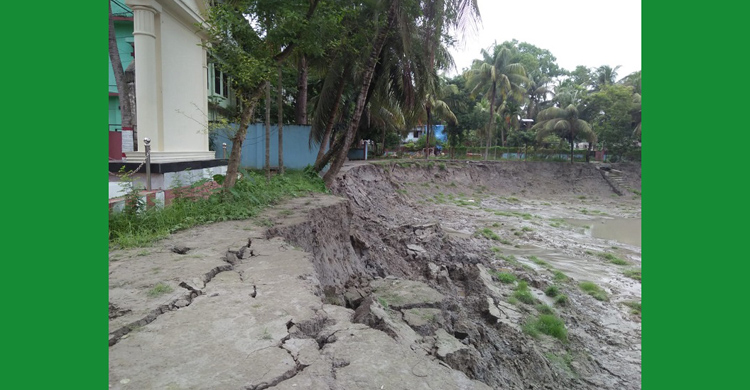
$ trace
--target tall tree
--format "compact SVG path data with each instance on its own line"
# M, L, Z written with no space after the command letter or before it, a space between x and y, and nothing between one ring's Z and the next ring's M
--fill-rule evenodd
M267 0L235 0L230 2L216 2L209 8L204 29L210 37L208 47L214 57L220 60L216 63L222 71L232 75L232 86L243 107L238 127L232 138L232 150L230 155L224 187L227 192L236 183L240 162L242 145L246 137L248 124L253 117L257 104L265 89L267 81L271 79L275 69L289 57L298 46L310 47L309 41L318 38L312 31L320 31L325 28L335 29L335 24L325 17L335 12L324 12L321 19L314 18L320 0L302 0L278 2ZM324 51L327 43L318 41L318 49Z
M615 84L617 77L617 71L621 66L619 65L613 68L607 65L604 65L597 68L594 73L595 74L594 87L595 90L600 90L603 86Z
M131 98L132 92L125 80L125 76L117 44L111 1L110 0L109 5L109 54L119 95L119 102L121 110L121 125L123 129L133 128L133 108L131 104ZM133 135L133 144L134 150L137 150L137 134L134 128Z
M597 137L590 125L586 121L579 119L579 114L577 109L573 104L565 108L551 107L540 112L537 119L537 123L531 130L537 130L537 140L541 141L550 134L554 134L569 141L570 145L570 153L571 163L574 163L574 149L575 141L582 137L589 141L590 145L596 143Z
M467 84L472 90L472 95L483 92L489 95L490 109L492 113L509 96L513 96L519 100L523 98L524 90L521 86L528 81L525 70L522 64L513 61L515 53L509 48L495 45L492 54L483 49L481 53L484 59L475 61L471 69L466 73ZM485 160L488 159L491 135L494 131L494 115L490 115L488 126L488 136L486 141ZM501 136L503 147L506 141L504 131Z
M278 112L278 118L277 122L278 130L278 158L279 172L282 176L284 173L283 148L283 94L282 96L283 88L283 76L282 67L279 65L278 70L277 102Z
M295 117L297 125L307 125L308 76L308 66L306 57L303 52L299 57L298 62L298 69L297 92L295 108Z

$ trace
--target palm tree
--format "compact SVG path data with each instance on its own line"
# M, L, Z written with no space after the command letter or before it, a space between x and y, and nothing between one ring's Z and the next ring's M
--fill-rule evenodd
M601 89L602 86L606 85L610 85L614 84L617 77L617 71L621 66L619 65L614 68L607 65L604 65L597 68L594 73L595 75L595 84L594 89L597 90Z
M519 100L523 100L524 89L520 86L528 81L524 67L519 63L514 61L514 53L506 47L499 47L495 45L492 55L484 49L480 52L484 59L475 61L471 69L466 73L467 85L471 90L472 96L484 91L489 95L490 108L493 112L508 96L512 96ZM488 159L489 150L494 126L494 115L490 115L485 154L485 160ZM504 131L501 136L503 146L505 146L505 136Z
M636 124L634 130L633 134L640 139L641 137L641 96L638 92L633 95L633 108L631 111L632 118L634 123Z
M575 161L573 151L575 140L583 137L588 140L589 145L596 143L597 137L592 128L587 122L578 118L578 110L572 103L565 108L551 107L540 112L537 118L537 124L531 128L537 131L537 140L540 141L549 135L554 134L570 142L571 158L571 164Z
M554 95L553 89L548 86L551 80L545 76L539 75L535 77L530 76L529 81L526 85L526 98L528 102L526 109L526 118L532 119L535 118L539 111L541 111L540 107L547 101L547 95Z

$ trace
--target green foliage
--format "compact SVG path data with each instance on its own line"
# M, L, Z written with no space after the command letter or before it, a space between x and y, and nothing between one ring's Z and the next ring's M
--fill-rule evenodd
M614 264L619 265L629 265L630 263L626 261L621 259L610 253L599 253L598 256Z
M509 273L503 272L496 272L495 274L499 281L506 284L511 284L516 282L516 278L515 275Z
M529 289L526 281L519 281L517 286L514 292L513 297L526 304L533 304L537 302L536 298L532 295Z
M623 271L623 274L627 277L636 280L641 281L641 269L631 269Z
M145 245L179 230L198 225L221 221L245 219L256 215L267 206L277 203L285 198L302 196L313 192L322 193L327 191L322 181L316 174L314 178L301 171L288 170L284 176L275 176L267 183L263 175L255 172L245 171L243 177L228 194L217 190L211 191L207 197L190 197L176 198L172 204L163 208L150 208L138 213L109 213L109 230L110 244L119 247L129 247Z
M567 332L564 323L562 320L553 314L543 314L538 317L532 317L527 320L522 327L523 331L531 336L536 338L540 333L549 335L556 338L565 343L568 343Z
M600 287L594 283L589 281L586 281L579 283L579 287L584 291L596 299L600 301L608 301L609 298L606 292Z
M568 299L567 295L563 294L559 295L555 298L555 304L561 306L567 306L568 304Z
M560 292L558 287L554 285L549 285L545 291L545 295L546 295L550 297L554 297L558 296Z
M480 236L484 237L488 239L499 241L500 237L490 229L488 228L484 228L479 230L475 233L476 236Z
M538 304L540 305L536 305L536 307L537 311L541 314L545 314L552 315L554 314L554 310L549 306L545 304Z
M626 301L622 302L622 303L630 308L631 308L631 314L636 314L640 315L641 313L641 302L633 301Z
M555 282L556 281L563 282L568 280L568 277L562 272L558 270L554 270L553 273Z

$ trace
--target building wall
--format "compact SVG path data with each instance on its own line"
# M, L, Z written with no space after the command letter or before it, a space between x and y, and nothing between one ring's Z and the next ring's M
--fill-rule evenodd
M160 16L161 41L160 46L162 97L162 122L164 138L163 143L164 151L208 151L207 114L207 105L204 78L204 59L201 39L189 28L165 10Z
M314 164L320 146L308 147L308 143L311 126L293 125L283 125L284 167L292 169L302 169L309 165ZM265 124L250 124L248 128L247 135L242 147L241 166L246 168L257 169L264 169L265 159ZM278 127L274 124L271 128L270 149L271 167L278 167ZM226 134L219 133L215 139L216 158L223 158L222 143L227 142L227 154L231 153L232 143Z

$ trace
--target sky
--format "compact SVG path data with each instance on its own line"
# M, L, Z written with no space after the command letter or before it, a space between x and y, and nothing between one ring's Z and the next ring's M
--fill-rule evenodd
M605 65L613 67L621 65L617 72L617 80L641 68L641 0L604 1L600 0L570 0L566 1L540 0L505 1L501 0L478 0L482 22L474 32L468 31L455 48L451 50L457 69L447 73L452 76L469 67L472 61L481 57L480 50L491 47L495 41L499 44L507 40L516 39L550 51L557 59L558 66L572 71L579 64L590 68Z

